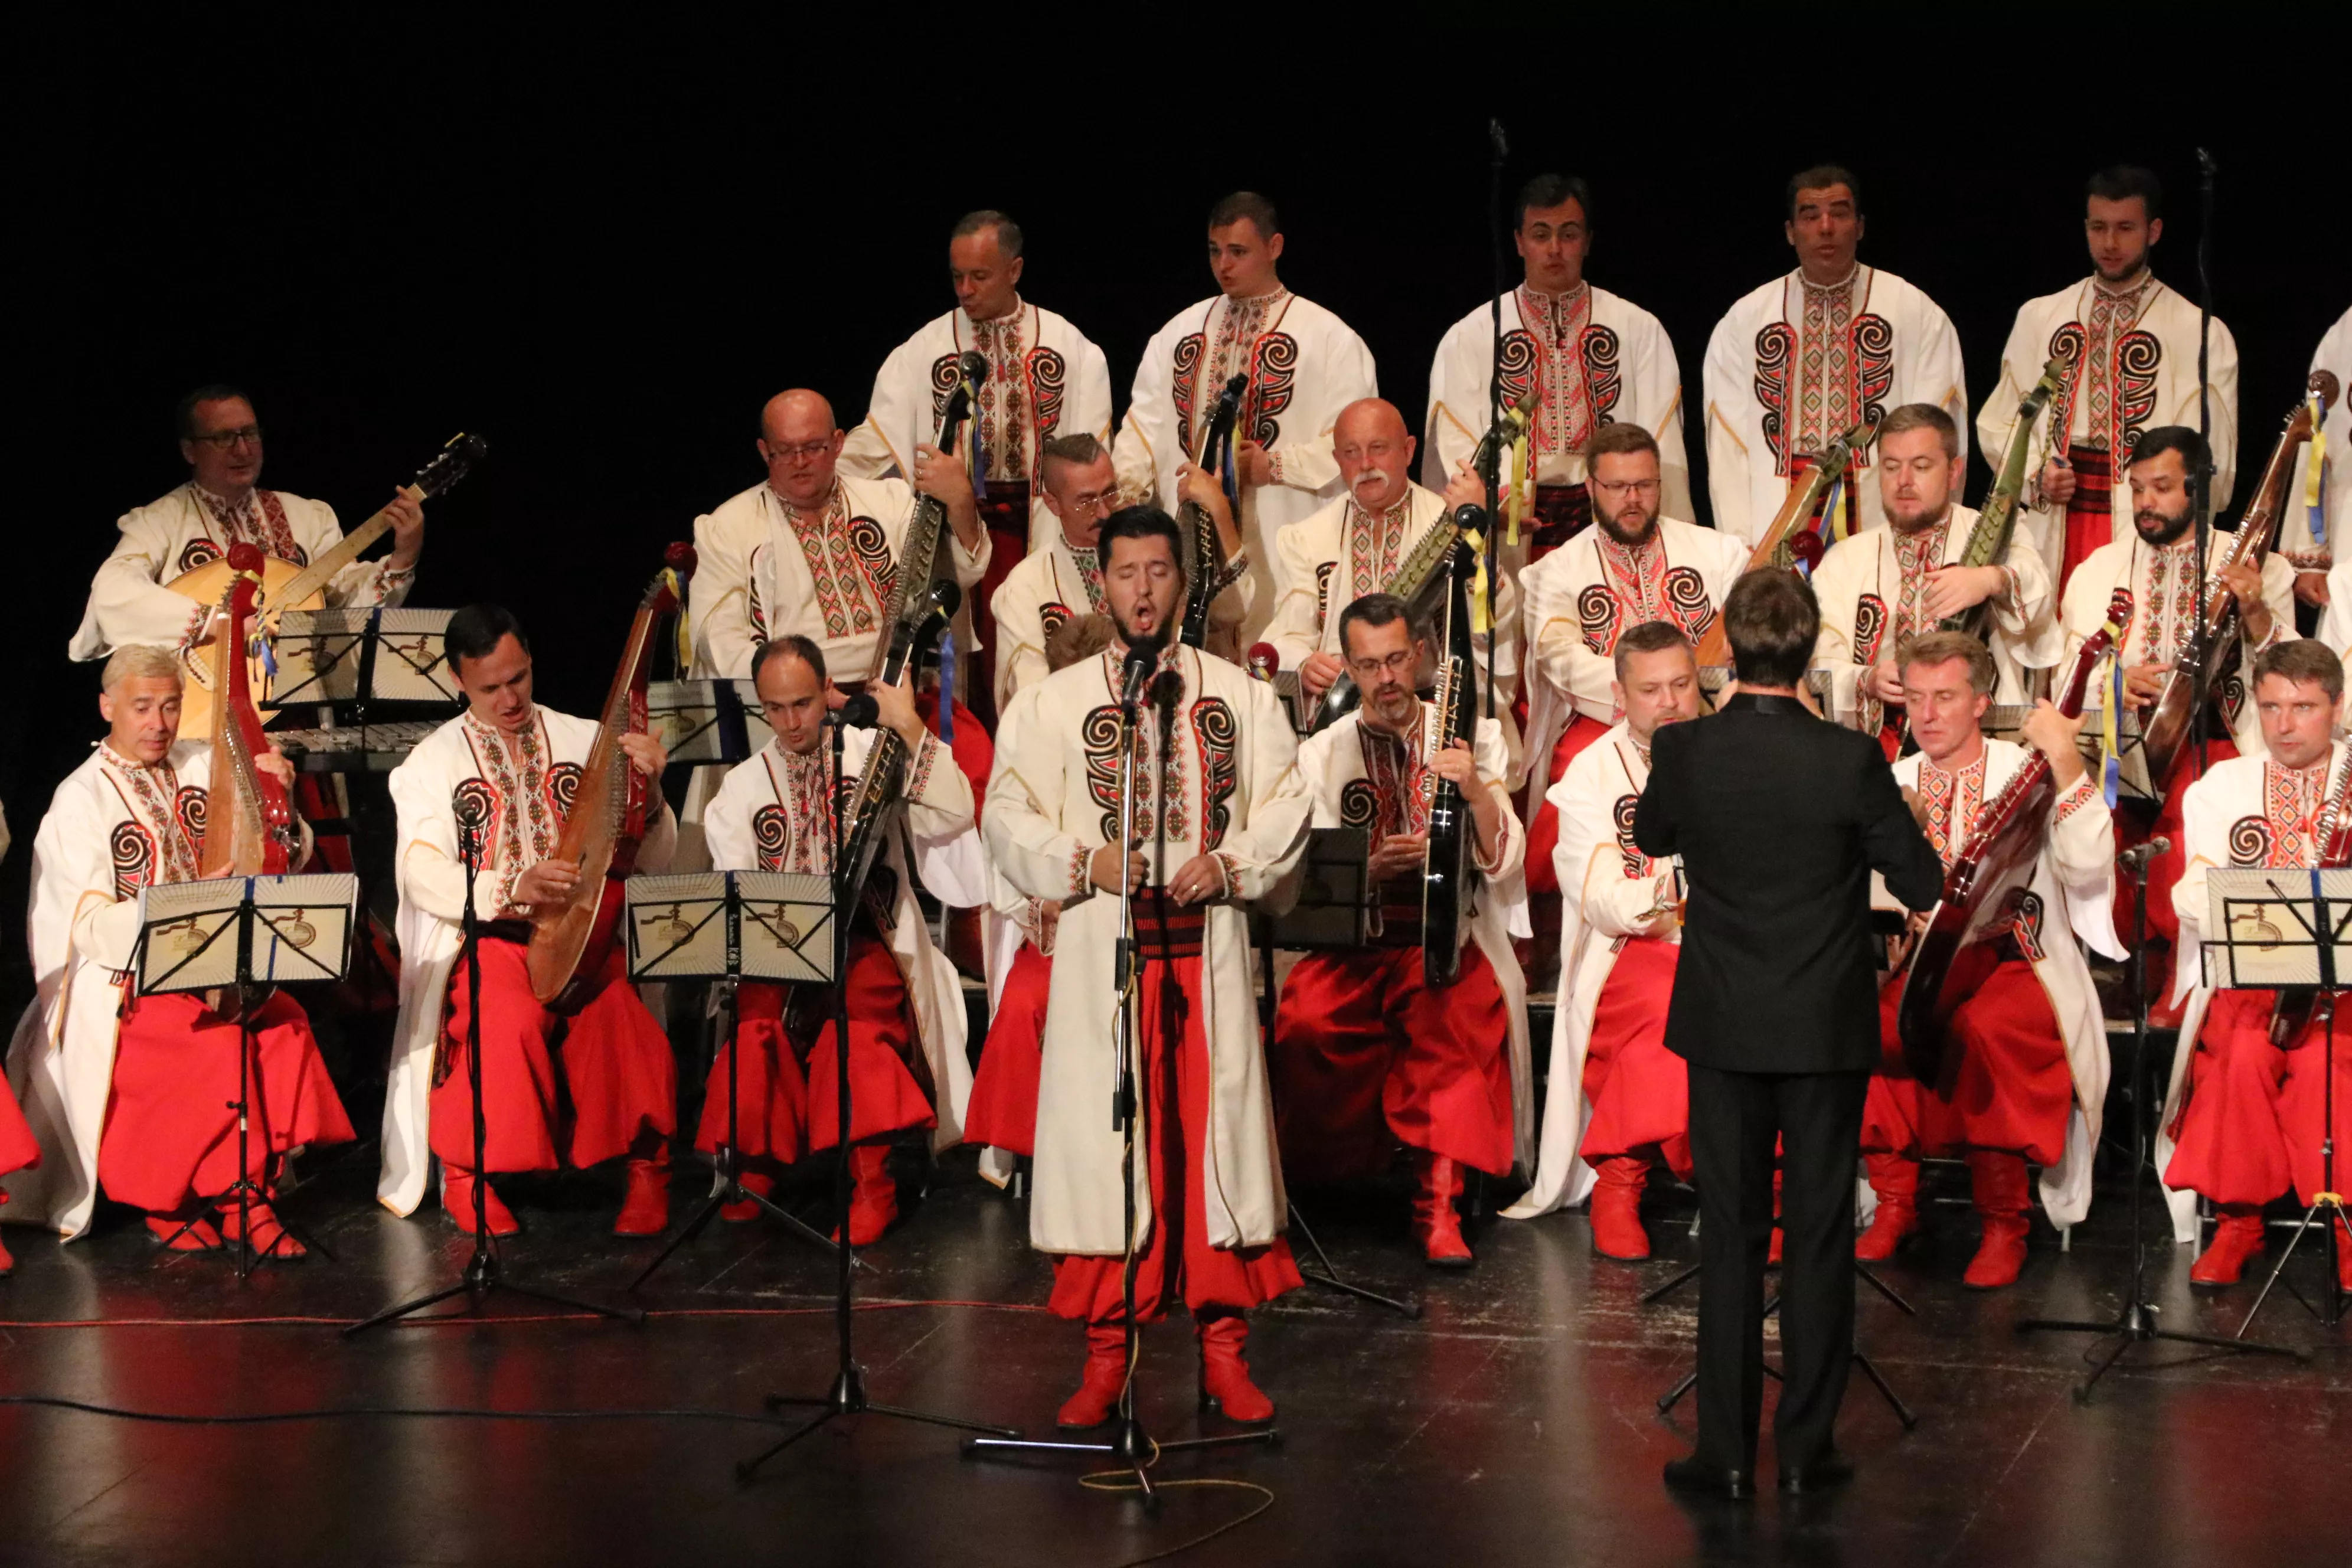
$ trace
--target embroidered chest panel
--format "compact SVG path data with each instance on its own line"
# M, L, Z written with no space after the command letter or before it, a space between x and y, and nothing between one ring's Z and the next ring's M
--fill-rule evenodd
M1818 450L1861 419L1881 419L1892 384L1894 331L1886 318L1857 308L1854 280L1830 289L1797 284L1803 297L1794 328L1785 320L1767 323L1756 335L1753 389L1762 410L1762 431L1779 475L1789 475L1790 452ZM1866 453L1855 453L1854 468L1868 467Z
M825 635L833 638L872 633L881 626L884 609L895 584L895 564L883 524L869 516L850 515L844 492L837 488L821 517L814 521L785 509L787 520L811 576Z
M2229 829L2227 847L2232 867L2307 868L2316 864L2319 852L2317 819L2325 801L2329 768L2325 762L2302 770L2289 769L2273 761L2263 765L2263 814L2239 818Z
M1504 335L1498 386L1505 405L1518 403L1533 384L1540 387L1531 430L1531 443L1538 453L1580 452L1599 426L1611 423L1622 392L1622 343L1615 330L1591 321L1591 289L1582 288L1570 296L1547 296L1522 287L1515 296L1521 324Z

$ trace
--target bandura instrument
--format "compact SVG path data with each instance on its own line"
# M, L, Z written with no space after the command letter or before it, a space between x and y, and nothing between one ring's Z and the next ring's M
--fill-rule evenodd
M289 611L310 611L324 606L324 592L334 577L392 528L388 507L350 531L340 542L306 566L264 556L257 601L258 633L248 661L247 680L253 689L289 689L310 677L308 652L294 645L272 648L277 671L273 679L260 645L276 642L280 617ZM487 453L487 441L476 435L460 433L449 441L399 493L421 502L449 491ZM183 651L183 728L195 733L210 723L215 689L209 644ZM235 573L227 558L217 558L185 571L164 586L175 593L206 605L219 603Z
M1467 588L1476 568L1467 542L1456 542L1448 569L1442 644L1432 705L1423 721L1423 765L1433 787L1426 826L1422 927L1424 984L1433 989L1450 985L1459 977L1461 962L1460 929L1470 902L1469 879L1476 874L1472 854L1475 833L1468 803L1457 785L1435 772L1435 758L1456 740L1473 742L1475 668Z
M2352 759L2347 760L2317 819L2315 837L2320 847L2315 868L2340 868L2352 865ZM2323 996L2329 996L2327 1005L2334 1006L2332 994L2315 987L2295 987L2276 993L2270 1034L2273 1045L2282 1050L2290 1048L2312 1021Z
M576 865L581 878L572 900L533 915L527 963L535 996L556 1012L573 1012L592 997L619 929L625 904L625 884L634 871L641 840L660 807L659 781L639 773L620 744L623 734L646 732L647 689L659 620L681 607L680 580L691 575L697 562L692 545L678 542L666 551L666 570L655 577L641 598L599 721L599 729L578 783L553 858Z
M1843 475L1856 455L1874 438L1875 426L1867 421L1856 425L1825 448L1800 483L1790 489L1780 509L1751 553L1746 571L1772 567L1793 571L1801 562L1809 572L1824 552L1818 533L1806 527L1831 488ZM1700 639L1696 660L1701 668L1729 667L1731 662L1727 625L1719 612Z
M262 580L263 554L257 545L241 542L232 546L224 564L230 576L222 602L226 623L208 652L219 700L210 712L211 773L205 826L197 854L200 878L283 875L291 869L299 847L299 830L288 791L278 780L256 767L256 758L270 751L251 692L245 647L254 629L256 602Z
M1942 899L1907 955L1906 973L1896 1016L1905 1062L1919 1082L1942 1086L1950 1058L1948 1024L1966 990L1956 981L1957 960L1969 946L2001 936L2014 921L2018 898L2031 880L2057 793L2049 759L2035 751L1997 795L1981 805L1968 837L1946 872ZM2112 637L2104 626L2081 647L2057 708L2069 720L2081 715L2092 672L2113 649Z
M2004 458L1962 554L1955 565L1978 568L2005 563L2015 525L2034 424L2066 374L2067 363L2061 357L2048 361L2041 376L2022 399ZM1992 604L1988 600L1944 619L1939 629L1964 632L1986 641Z
M1205 647L1211 603L1229 583L1227 562L1215 521L1204 508L1188 499L1180 505L1178 521L1185 537L1190 592L1180 632L1181 642L1196 648ZM1231 445L1240 403L1249 381L1245 374L1230 377L1219 396L1194 464L1214 479Z
M1395 570L1382 590L1403 600L1411 609L1412 621L1420 625L1430 606L1424 602L1451 578L1444 569L1453 562L1454 548L1466 534L1485 528L1487 519L1483 508L1466 504L1439 517ZM1343 672L1335 677L1317 708L1308 732L1319 732L1358 708L1361 698L1351 678Z
M909 605L921 605L930 584L942 570L941 549L951 525L946 503L932 496L918 491L912 514L904 535L884 608L885 618L895 626L902 619ZM977 387L988 378L989 367L984 355L968 349L960 356L958 381L950 390L941 409L934 447L949 460L955 460L961 425L969 416Z
M2168 787L2190 734L2197 693L2201 689L2210 696L2235 672L2240 658L2241 613L2235 596L2218 578L2221 572L2235 566L2261 567L2275 545L2284 513L2284 498L2298 448L2314 436L2310 404L2305 399L2293 409L2252 499L2209 575L2203 614L2141 725L2143 759L2151 785ZM2315 371L2306 384L2309 392L2317 394L2324 410L2333 405L2341 389L2333 373Z

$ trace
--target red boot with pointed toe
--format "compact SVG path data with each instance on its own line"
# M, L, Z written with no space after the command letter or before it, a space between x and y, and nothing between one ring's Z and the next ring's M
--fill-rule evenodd
M1119 1325L1090 1323L1087 1327L1087 1355L1079 1389L1061 1406L1055 1424L1065 1430L1083 1430L1102 1425L1114 1415L1126 1381L1125 1333Z
M2220 1215L2212 1238L2193 1267L2190 1275L2192 1285L2220 1287L2238 1283L2248 1262L2263 1252L2266 1234L2259 1205L2222 1205L2218 1206Z
M1430 1267L1465 1268L1474 1262L1474 1255L1461 1233L1455 1202L1465 1185L1459 1164L1446 1157L1423 1153L1420 1161L1420 1184L1413 1202L1413 1230Z
M850 1156L853 1187L849 1218L849 1240L854 1247L868 1247L880 1239L898 1217L897 1184L887 1168L888 1145L885 1144L853 1145Z
M756 1221L764 1212L759 1203L749 1196L722 1204L717 1214L724 1223L741 1224ZM739 1173L738 1184L744 1194L761 1198L771 1197L774 1189L774 1177L767 1173L747 1170Z
M2016 1283L2026 1258L2030 1205L2027 1168L2022 1156L1993 1151L1971 1151L1966 1157L1971 1173L1973 1203L1984 1225L1979 1247L1964 1273L1963 1285L1977 1289L2002 1289Z
M1248 1331L1246 1319L1236 1313L1203 1320L1196 1328L1202 1356L1201 1402L1202 1410L1219 1409L1226 1419L1241 1424L1262 1425L1275 1419L1276 1405L1252 1382L1244 1357Z
M308 1248L287 1230L267 1201L256 1201L248 1205L252 1249L256 1257L291 1260L308 1256ZM238 1209L232 1202L220 1211L219 1229L225 1245L235 1245L243 1234Z
M444 1166L442 1202L459 1232L471 1236L475 1231L475 1176L471 1171L453 1166ZM520 1233L520 1225L490 1184L484 1183L481 1194L488 1229L494 1237L510 1237Z
M667 1139L649 1133L635 1147L626 1161L625 1197L612 1231L615 1236L642 1237L660 1234L668 1224L670 1177L670 1155Z
M1875 1153L1865 1156L1865 1165L1877 1203L1871 1223L1856 1239L1854 1258L1864 1262L1884 1261L1921 1231L1917 1207L1918 1162L1906 1156Z
M1646 1180L1648 1162L1640 1156L1620 1155L1600 1161L1589 1214L1595 1252L1603 1257L1624 1261L1641 1261L1652 1257L1650 1242L1640 1215L1640 1205Z

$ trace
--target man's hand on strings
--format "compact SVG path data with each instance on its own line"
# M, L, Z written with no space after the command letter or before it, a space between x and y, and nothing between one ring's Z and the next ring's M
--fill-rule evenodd
M291 790L295 783L295 770L290 761L279 751L274 747L253 757L256 771L273 779L283 788Z
M618 738L621 746L635 769L640 773L649 777L658 777L667 765L667 752L662 743L650 734L639 732L623 732Z
M980 521L970 472L961 459L926 443L917 445L913 489L945 504L953 531L967 551L977 552L984 541L984 531Z
M1475 754L1466 740L1454 738L1434 756L1431 764L1438 775L1452 784L1468 799L1479 789Z
M2047 699L2037 700L2032 712L2026 716L2020 729L2021 738L2050 762L2053 782L2060 792L2072 788L2086 771L2078 741L2086 721L2083 714L2070 719L2061 713Z
M1941 621L2004 594L2009 586L2006 574L1998 566L1972 567L1952 565L1935 568L1928 574L1923 605L1929 618Z
M391 521L394 545L385 565L392 571L404 571L414 568L421 553L424 517L422 502L404 491L398 492L385 510Z
M581 886L580 868L570 861L546 860L527 868L517 878L511 896L516 905L539 910L560 907L571 902Z
M1884 703L1902 704L1904 700L1904 690L1899 671L1892 662L1872 665L1863 677L1862 684L1864 694ZM1800 690L1805 683L1800 681Z
M2263 593L2263 574L2260 566L2241 563L2221 567L2216 578L2236 599L2247 639L2259 645L2269 637L2273 625L2271 611Z
M2169 664L2147 662L2126 667L2125 672L2126 698L2136 709L2145 709L2154 704L2160 695L2166 680L2172 672Z
M919 750L926 732L915 707L911 683L915 673L910 665L896 686L876 681L866 690L875 700L879 725L897 732L910 752Z

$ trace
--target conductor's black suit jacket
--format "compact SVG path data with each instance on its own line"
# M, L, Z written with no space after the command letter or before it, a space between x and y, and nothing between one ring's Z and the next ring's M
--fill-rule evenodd
M1942 862L1911 816L1876 739L1818 720L1795 699L1740 693L1716 715L1661 728L1653 739L1651 776L1634 812L1634 840L1646 856L1681 855L1688 884L1685 922L1664 1044L1693 1065L1727 1071L1781 1073L1869 1071L1882 1060L1869 907L1869 871L1880 870L1892 895L1911 910L1931 909L1941 894Z

